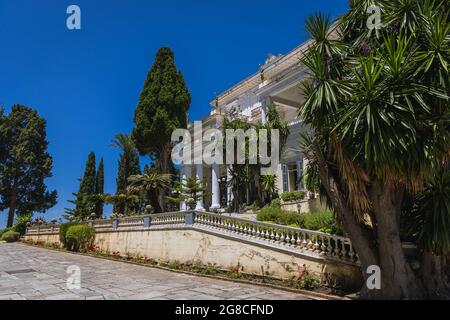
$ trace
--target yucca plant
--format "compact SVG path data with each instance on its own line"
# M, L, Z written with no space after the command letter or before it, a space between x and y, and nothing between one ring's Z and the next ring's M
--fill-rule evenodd
M364 297L385 298L419 298L444 295L443 286L424 284L424 282L437 283L424 276L425 269L414 272L402 251L400 216L407 199L415 199L420 203L421 213L416 220L417 243L424 251L422 257L432 257L422 263L444 272L445 264L436 265L447 259L434 259L447 253L450 218L446 201L436 200L436 193L425 192L437 173L448 167L450 152L449 80L450 42L449 2L441 0L392 0L386 1L364 0L351 0L348 12L334 23L318 14L307 21L307 28L315 42L306 52L303 62L310 72L310 76L302 82L301 87L306 100L299 109L299 115L311 129L310 136L303 142L305 153L309 159L308 178L310 184L319 184L318 189L333 208L347 235L351 238L360 260L364 277L369 276L365 271L369 265L381 266L381 290L367 291L364 286L361 292ZM366 10L373 5L380 7L382 26L378 29L369 29L366 24L369 15ZM449 279L435 275L444 281Z

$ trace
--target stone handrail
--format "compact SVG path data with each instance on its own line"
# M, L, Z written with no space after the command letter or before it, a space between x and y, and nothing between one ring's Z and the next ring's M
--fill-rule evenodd
M173 212L148 215L90 221L89 224L99 231L118 231L162 228L166 229L175 228L192 228L217 234L224 235L257 244L269 246L276 249L280 249L294 253L320 258L324 258L358 264L358 257L349 238L340 236L309 230L238 218L220 214L196 211L184 211L182 212ZM60 228L56 225L31 227L26 230L28 235L56 232Z

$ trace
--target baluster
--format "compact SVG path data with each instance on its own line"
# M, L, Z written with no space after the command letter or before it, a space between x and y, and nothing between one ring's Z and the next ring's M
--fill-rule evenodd
M348 254L351 261L353 261L355 253L354 253L352 244L350 241L349 246L349 252Z
M321 255L325 255L326 254L326 250L327 248L325 244L325 236L321 236L321 247L320 245L321 253L320 251Z
M275 241L279 241L280 237L279 232L280 231L276 229L274 230L275 234Z
M335 238L333 238L335 241L334 256L339 257L340 252L339 245L339 239Z
M328 236L327 239L327 255L332 255L333 251L332 241L331 237Z
M342 247L341 254L343 259L346 259L347 257L347 251L345 245L345 241L342 240L341 243Z
M291 242L290 233L289 230L286 234L286 236L285 240L287 245L290 246L291 246Z
M296 242L297 247L301 248L302 246L302 240L301 233L299 232L296 233L297 237Z
M308 234L308 236L307 249L311 251L313 250L313 244L311 235Z
M298 237L298 234L294 232L292 232L291 243L292 246L296 246L296 234Z
M285 238L284 235L284 231L282 230L280 230L281 236L280 234L279 241L282 243L284 243Z
M313 252L320 252L320 246L318 242L318 238L319 238L318 236L314 236L315 240L314 241L314 248Z
M302 248L307 249L308 243L306 240L307 239L307 235L308 234L304 233L302 235Z

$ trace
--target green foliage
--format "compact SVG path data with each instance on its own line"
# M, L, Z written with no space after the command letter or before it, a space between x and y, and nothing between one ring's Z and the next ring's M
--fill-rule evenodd
M172 165L170 160L171 150L171 136L173 131L178 128L187 128L187 112L191 102L191 97L185 84L183 76L174 63L174 56L173 51L169 48L160 48L157 53L155 60L148 74L144 84L134 116L135 128L133 129L132 136L137 148L141 155L149 155L154 159L157 164L158 170L162 173L170 173Z
M140 211L132 211L133 208L138 209L138 204L140 200L139 196L130 194L117 194L113 195L105 194L103 198L104 202L110 204L114 205L115 210L119 210L121 208L125 208L125 211L113 211L113 213L126 215L125 216L135 215Z
M447 205L434 193L425 191L416 197L419 185L427 186L434 176L444 168L448 170L450 143L450 111L449 107L450 79L448 71L450 60L450 37L449 2L445 0L416 1L402 0L380 1L361 1L351 0L348 12L339 18L335 25L338 29L332 30L332 20L318 14L307 21L307 29L315 43L308 49L302 62L311 72L311 76L301 83L305 99L299 109L299 116L311 130L311 138L305 151L310 161L309 186L319 182L318 190L331 202L332 197L324 191L340 193L351 212L357 222L363 221L365 213L372 211L374 229L370 233L370 243L382 243L376 227L393 210L399 210L406 202L404 198L416 199L416 223L417 244L436 253L447 251L450 231L447 216ZM374 3L379 6L383 15L381 28L372 30L367 27L367 7ZM432 209L430 198L435 198L438 208ZM331 189L329 183L330 179L336 183L336 189ZM336 211L343 212L335 200ZM385 190L383 196L378 196L379 190ZM395 202L389 200L393 193ZM371 249L380 250L376 245ZM362 223L359 228L367 228Z
M24 235L26 231L27 225L27 224L31 223L32 219L32 213L27 213L29 214L24 214L17 216L15 226L14 224L14 229L15 231L20 233L20 235Z
M276 185L277 183L277 179L276 175L262 175L260 178L260 185L262 190L267 196L267 202L270 202L276 195L278 190Z
M275 199L273 199L270 204L271 209L272 208L276 208L280 209L281 207L281 199L277 198Z
M78 222L68 222L66 223L62 223L59 227L59 239L61 243L64 247L67 247L66 236L66 234L69 228L73 226L80 225Z
M334 214L329 210L326 209L321 211L302 214L303 218L303 224L300 226L305 229L318 231L331 234L336 234L340 235L342 233L336 224L336 220Z
M260 176L261 168L265 167L261 163L253 164L249 164L247 159L245 164L236 164L229 170L230 178L227 185L232 188L233 196L233 207L232 209L235 213L240 211L245 198L248 205L254 200L250 195L252 187L256 184L260 184L265 196L264 202L269 203L272 198L276 196L276 176L272 175ZM267 141L268 149L270 151L272 139L271 134L271 129L279 129L279 152L282 153L289 135L289 129L286 123L282 122L275 106L271 105L268 109L267 116L267 121L264 125L251 123L237 118L225 119L223 125L224 129L242 130L255 129L257 140L259 139L259 130L263 129L268 131ZM235 147L233 151L235 154L235 159L238 151L243 153L249 159L250 144L247 138L244 144L235 142ZM258 154L255 158L259 159Z
M10 231L15 231L14 228L15 227L6 227L8 228L1 229L0 232L0 240L2 236L2 235L7 232Z
M179 203L182 201L187 201L188 207L192 210L194 209L196 204L199 200L205 198L207 189L204 182L203 184L199 179L195 178L186 178L185 180L176 182L172 192L172 195L167 197L168 200L173 203Z
M66 233L66 248L72 251L77 252L87 247L92 244L95 238L95 230L93 227L86 225L74 225L69 227Z
M129 183L128 190L131 194L137 194L146 199L150 201L156 212L162 212L162 208L159 202L158 195L164 190L169 188L171 184L172 180L172 174L159 174L156 169L152 168L142 175L134 175L129 177L128 180Z
M297 285L298 283L299 288L307 290L314 290L320 288L321 284L320 278L314 274L308 273L306 274L298 280Z
M104 166L103 157L100 161L96 175L95 188L95 194L100 195L104 194ZM102 197L99 197L95 204L95 209L94 211L97 217L97 218L101 218L103 215L103 201Z
M326 210L302 214L288 211L285 211L275 207L271 207L269 208L264 208L257 213L257 220L260 221L270 222L282 225L298 227L299 228L323 232L325 233L341 235L342 231L337 226L334 215L330 210Z
M285 192L281 194L281 199L286 202L293 201L303 200L305 198L306 192L304 191L293 191L289 192Z
M9 242L13 242L18 241L20 237L20 233L15 231L10 230L5 232L4 232L1 237L1 240L4 241Z
M137 175L141 174L139 160L139 156L133 141L130 136L123 134L117 134L111 145L122 150L118 164L118 173L116 181L116 195L119 196L117 200L122 196L122 199L127 194L128 182L128 178L133 175ZM115 201L114 203L113 212L128 215L134 212L140 211L140 205L139 201L127 201L123 199L124 201Z
M418 194L412 203L412 207L408 207L403 211L402 221L405 226L408 235L414 239L421 248L433 252L437 255L448 255L450 251L450 171L438 173L423 191Z
M48 143L46 139L46 121L33 109L20 105L14 105L10 113L6 117L1 109L0 115L0 212L8 208L8 215L7 226L12 226L15 214L21 215L31 212L44 212L56 204L57 195L56 191L48 191L44 181L51 176L52 164L52 158L47 151Z
M257 213L257 220L262 221L271 222L282 225L295 225L299 226L303 225L303 215L294 212L286 211L273 207L268 207L270 208L265 208L261 210Z
M103 159L100 161L98 169L96 171L96 160L95 153L91 152L88 156L83 177L80 182L79 191L73 195L77 198L74 200L69 200L69 202L75 205L74 209L66 208L67 217L72 216L78 220L82 221L91 218L91 214L95 213L96 217L100 218L103 211L103 201L104 181L104 170Z

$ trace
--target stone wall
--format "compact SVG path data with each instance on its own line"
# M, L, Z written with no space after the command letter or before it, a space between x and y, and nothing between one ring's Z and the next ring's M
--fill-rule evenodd
M324 258L291 253L248 241L239 241L225 235L215 234L206 230L197 230L187 227L172 228L168 230L160 229L128 229L122 230L119 226L118 230L97 230L96 234L95 243L103 252L119 252L122 256L130 255L134 256L139 255L165 262L174 261L181 263L194 263L199 262L204 265L210 263L222 268L229 269L242 266L244 272L261 275L263 269L265 274L278 278L291 279L306 267L308 271L318 275L324 275L334 283L347 288L359 288L361 281L359 267L350 263L342 263ZM29 234L25 235L25 240L41 241L51 243L59 242L59 234L52 232L43 234Z

